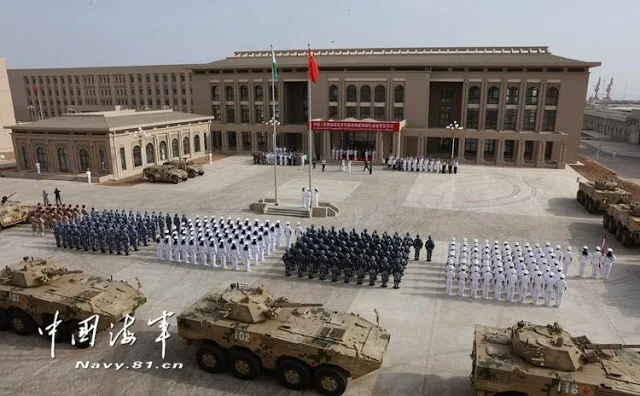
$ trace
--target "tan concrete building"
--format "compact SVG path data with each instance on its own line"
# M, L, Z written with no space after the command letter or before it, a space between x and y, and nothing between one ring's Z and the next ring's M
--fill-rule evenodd
M33 121L58 116L70 112L90 112L111 110L117 105L133 109L169 109L182 112L193 112L193 101L191 87L191 75L188 65L161 65L157 66L136 66L34 69L8 69L9 79L17 121Z
M105 112L64 114L60 116L39 121L23 123L12 126L12 137L18 170L24 174L35 173L35 163L39 162L43 175L72 180L83 177L88 168L94 178L99 181L122 178L140 173L145 166L161 162L170 158L206 156L209 150L211 117L164 110L139 111L131 110L117 110Z
M333 125L327 130L314 130L313 151L316 156L329 158L332 147L376 150L378 159L391 153L403 155L450 157L452 149L459 159L472 163L560 167L576 161L590 68L601 64L570 59L551 54L547 47L463 48L382 48L313 50L321 73L318 82L311 87L311 118L325 120L363 120L357 123L347 124L341 132ZM245 152L271 148L271 127L264 122L272 118L271 85L271 54L267 51L236 52L229 58L191 68L195 113L214 115L212 148L226 152ZM307 150L307 50L276 51L280 77L275 89L276 117L278 123L278 146ZM406 121L399 132L372 131L374 121ZM454 133L445 127L456 120L465 129ZM354 130L348 126L355 124L362 125Z
M0 155L4 155L8 159L13 151L11 142L10 131L7 127L15 124L16 122L14 115L14 111L12 98L6 66L5 60L0 57Z
M611 137L616 140L621 141L627 141L633 144L640 144L640 106L628 106L597 104L586 104L583 125L584 129L592 130Z

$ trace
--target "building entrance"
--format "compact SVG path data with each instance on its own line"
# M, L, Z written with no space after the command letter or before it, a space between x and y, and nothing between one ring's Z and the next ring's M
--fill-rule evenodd
M338 149L354 149L358 152L357 157L359 159L364 158L364 153L366 150L371 151L375 151L376 147L376 132L340 132L340 141L334 146Z

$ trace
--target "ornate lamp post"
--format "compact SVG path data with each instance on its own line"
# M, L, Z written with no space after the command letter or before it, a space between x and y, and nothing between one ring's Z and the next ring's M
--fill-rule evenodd
M275 117L275 111L273 116L269 121L265 122L265 125L273 126L273 135L272 137L273 141L274 163L274 174L275 196L275 206L279 205L278 196L278 190L277 167L277 140L276 136L277 126L281 124Z
M451 157L452 161L454 159L455 141L455 137L456 131L462 131L463 127L458 124L457 121L452 122L454 123L448 125L445 129L453 131L452 132L452 144Z

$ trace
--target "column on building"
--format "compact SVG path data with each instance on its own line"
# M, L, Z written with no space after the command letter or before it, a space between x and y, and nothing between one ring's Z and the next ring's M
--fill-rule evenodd
M326 160L330 159L331 157L331 148L330 135L328 131L323 131L321 132L322 136L322 145L321 156Z
M251 152L257 152L258 150L257 136L258 132L254 131L252 131L251 133L250 131L251 139Z
M519 90L518 105L517 110L516 127L515 131L522 131L525 107L527 91L527 86L526 79L522 79Z
M460 120L460 125L461 125L466 128L467 116L468 101L469 87L469 79L465 77L463 85L462 100Z
M546 141L544 140L540 140L537 142L538 146L536 152L536 166L541 166L544 162L544 150L546 145Z
M424 136L420 136L419 138L418 136L418 143L417 141L418 146L417 151L417 156L419 157L423 157L425 156L424 147L424 143L425 139Z
M546 89L547 85L545 80L540 85L540 89L538 97L535 132L542 132L542 124L544 109L544 103L546 95Z
M521 139L516 141L517 143L517 148L515 161L515 165L517 166L521 166L524 162L524 157L525 139Z
M488 93L488 82L487 78L484 78L481 84L481 98L479 107L478 122L478 130L485 130L485 124L486 104Z
M457 154L457 156L460 161L464 161L464 151L465 141L465 137L460 137L458 141Z
M228 131L223 129L220 133L221 133L222 143L221 151L226 152L230 151L229 150Z
M496 150L495 156L496 160L496 164L499 165L503 164L504 160L504 138L500 137L501 138L497 139Z
M506 107L506 94L508 87L507 80L502 79L500 83L500 97L498 107L498 111L497 130L504 130L504 119Z

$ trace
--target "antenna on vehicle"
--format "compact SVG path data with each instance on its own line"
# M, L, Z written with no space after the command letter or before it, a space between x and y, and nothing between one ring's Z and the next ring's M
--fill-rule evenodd
M374 311L376 315L376 322L379 327L379 314L376 308L374 308Z

